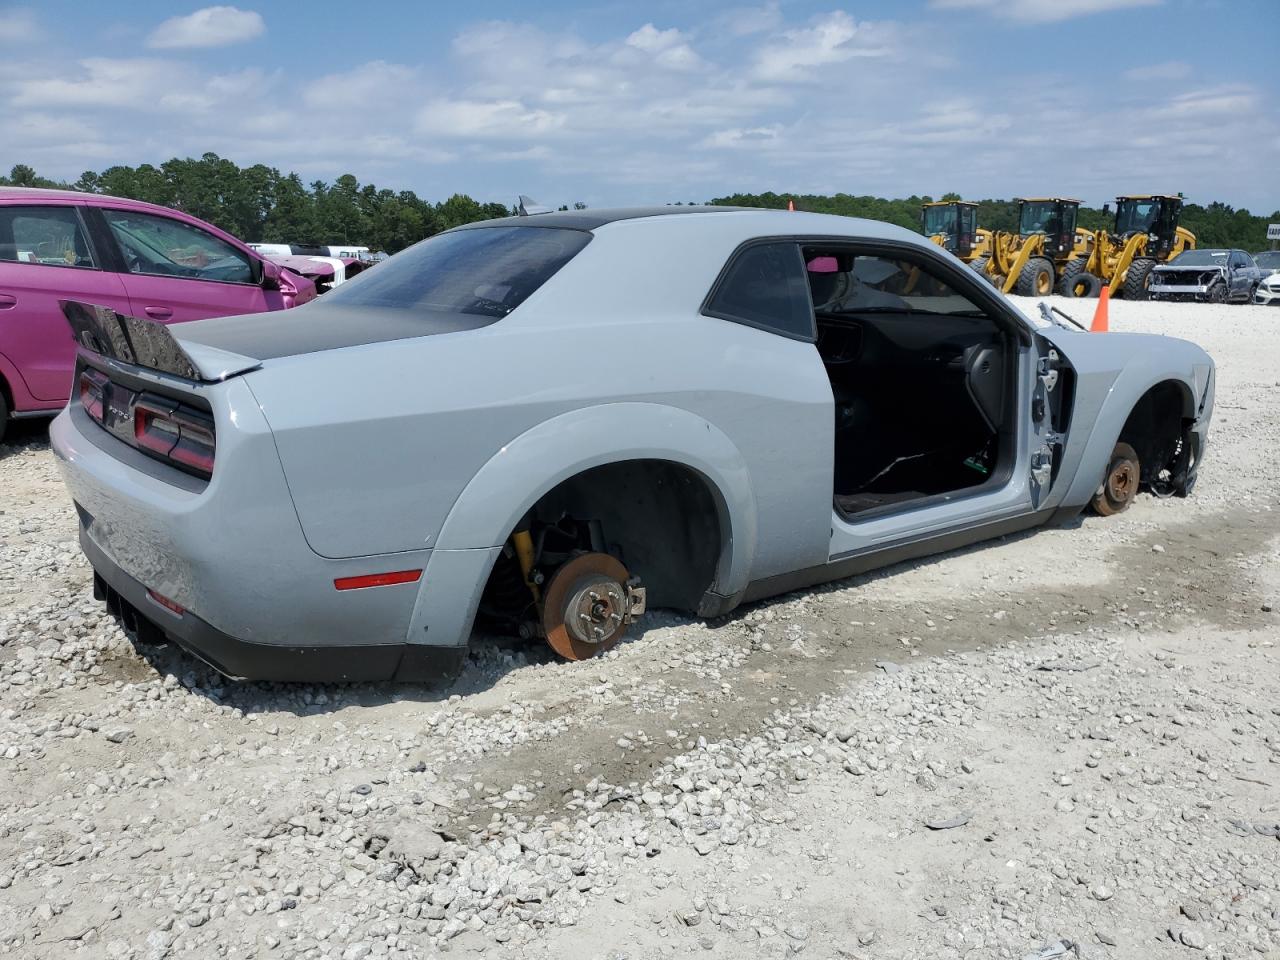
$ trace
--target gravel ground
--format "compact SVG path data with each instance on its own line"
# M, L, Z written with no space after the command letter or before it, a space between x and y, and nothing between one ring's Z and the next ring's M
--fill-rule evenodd
M1017 536L749 607L711 623L660 614L603 660L563 665L536 648L478 638L463 676L451 686L286 686L227 682L170 647L134 647L91 595L90 571L75 545L75 523L40 425L22 425L0 455L0 691L0 955L28 958L282 957L347 959L479 954L528 958L779 957L801 952L818 958L1048 958L1062 955L1123 958L1280 957L1280 675L1272 601L1280 591L1275 457L1280 434L1280 312L1258 307L1113 303L1112 328L1174 334L1201 342L1218 360L1217 416L1199 486L1190 500L1140 499L1125 515Z

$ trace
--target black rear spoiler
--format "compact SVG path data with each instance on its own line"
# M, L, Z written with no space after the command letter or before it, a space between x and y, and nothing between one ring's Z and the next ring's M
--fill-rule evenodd
M77 345L83 349L106 358L155 370L199 383L202 378L196 363L179 344L165 325L152 320L122 315L109 308L73 300L60 300L60 305Z

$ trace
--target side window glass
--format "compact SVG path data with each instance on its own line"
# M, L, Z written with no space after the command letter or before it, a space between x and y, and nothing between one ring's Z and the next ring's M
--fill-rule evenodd
M15 207L0 207L0 261L16 262L65 267L96 268L95 263L76 209L69 206L45 207Z
M941 279L911 261L876 255L860 255L836 249L828 250L816 246L805 248L804 255L815 311L819 315L906 313L935 314L973 317L985 314L981 308Z
M126 210L102 209L103 213L131 273L238 283L253 283L253 266L246 254L203 230L174 219Z
M754 244L738 253L723 276L707 308L707 314L764 328L791 338L814 340L813 317L802 263L796 244L788 242Z

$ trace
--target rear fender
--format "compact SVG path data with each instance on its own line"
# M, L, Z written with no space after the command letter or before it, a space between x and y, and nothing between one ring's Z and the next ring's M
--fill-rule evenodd
M722 545L714 589L723 596L739 593L747 586L756 546L757 523L755 501L746 462L731 440L711 423L685 410L660 404L629 402L593 406L566 413L535 426L503 447L478 471L455 502L443 523L421 585L410 641L438 644L464 644L488 573L498 549L537 501L566 479L603 464L645 459L670 461L694 470L706 480L719 514Z

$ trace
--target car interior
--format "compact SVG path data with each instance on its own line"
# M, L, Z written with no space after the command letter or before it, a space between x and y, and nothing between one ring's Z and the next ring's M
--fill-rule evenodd
M807 246L803 250L816 318L818 347L835 399L834 506L847 518L943 495L967 492L1002 479L1012 454L1014 343L992 315L919 264L892 256L868 255L837 247Z

